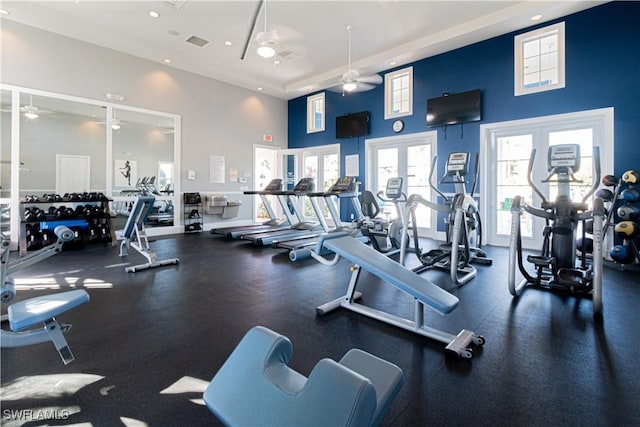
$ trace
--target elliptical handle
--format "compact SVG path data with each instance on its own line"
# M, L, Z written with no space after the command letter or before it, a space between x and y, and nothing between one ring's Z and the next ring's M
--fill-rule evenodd
M440 196L444 198L445 202L449 201L449 200L445 194L439 190L433 180L433 176L435 171L437 160L437 156L434 156L431 163L431 168L429 176L429 181L431 188L437 192Z
M535 185L532 180L532 174L535 156L536 154L536 150L534 147L531 152L528 168L527 180L529 184L534 191L542 200L543 205L544 204L548 202L547 201L543 194Z
M599 186L600 182L601 170L600 157L600 153L599 146L593 146L593 171L594 173L593 184L591 188L587 194L582 198L582 203L586 203L586 200L596 191Z
M475 157L474 176L471 190L470 197L473 198L476 188L478 175L479 173L479 153L475 153Z

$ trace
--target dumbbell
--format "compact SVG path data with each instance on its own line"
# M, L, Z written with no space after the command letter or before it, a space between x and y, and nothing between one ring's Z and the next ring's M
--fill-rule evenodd
M640 172L633 170L627 170L622 176L622 181L625 183L633 185L634 184L640 184Z
M613 186L614 188L617 184L618 186L619 181L617 177L613 175L606 175L604 176L603 176L601 181L603 185L610 187Z
M611 248L610 253L611 258L616 262L620 264L629 264L633 262L635 258L635 254L632 248L628 245L616 245Z
M617 213L619 218L624 221L633 221L640 220L640 205L636 204L626 204L618 208Z
M632 240L640 236L640 224L632 221L622 221L617 224L614 228L615 231L618 236L626 240Z
M614 195L612 191L608 189L602 188L595 193L595 197L601 198L604 202L609 202L613 201Z
M631 203L640 202L640 190L639 190L635 188L627 188L620 193L622 199L629 203Z

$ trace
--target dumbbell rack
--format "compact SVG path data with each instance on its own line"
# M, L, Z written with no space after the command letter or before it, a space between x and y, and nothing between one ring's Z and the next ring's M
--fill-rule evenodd
M115 232L112 226L112 217L109 205L111 199L105 196L96 197L92 194L91 198L83 193L73 193L79 195L72 198L59 196L53 200L45 200L43 196L34 202L32 198L20 200L20 219L19 252L20 256L24 256L28 250L36 250L42 247L55 242L55 239L47 239L29 247L28 242L28 234L27 229L37 227L42 237L52 234L57 225L67 225L75 232L76 238L71 245L75 242L83 244L91 242L102 243L109 242L113 245L117 244ZM37 208L43 213L36 217L27 214L29 210L33 210ZM47 234L42 230L48 230Z
M183 211L184 233L197 233L203 231L203 214L201 197L199 193L183 193Z

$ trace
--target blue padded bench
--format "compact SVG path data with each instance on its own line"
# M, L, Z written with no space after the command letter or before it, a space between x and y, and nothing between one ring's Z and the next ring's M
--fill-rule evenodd
M436 340L446 344L445 350L464 358L473 358L473 353L468 344L484 345L486 339L465 328L455 335L424 325L424 307L431 308L442 314L449 314L458 306L459 300L456 296L439 287L427 279L408 269L355 238L348 236L334 236L326 235L324 240L319 241L313 257L317 259L322 250L328 250L336 254L335 261L341 256L353 263L352 274L346 294L317 307L316 312L321 316L339 308L344 308L392 325ZM356 301L361 298L362 293L356 290L362 269L367 271L410 296L414 302L413 320L366 306Z
M14 304L8 307L8 316L10 327L13 331L20 331L37 324L43 323L65 312L82 304L89 302L89 294L83 290L74 290L71 291L31 298Z
M206 406L227 426L374 426L379 424L402 384L402 370L395 365L358 349L352 349L338 362L327 358L319 361L307 378L287 366L292 353L292 344L287 338L264 327L257 326L248 331L207 387L204 393Z
M403 267L385 255L378 252L354 238L347 236L334 239L328 239L324 241L324 247L339 255L357 263L361 267L436 310L444 314L448 314L456 308L459 302L458 298L419 275Z

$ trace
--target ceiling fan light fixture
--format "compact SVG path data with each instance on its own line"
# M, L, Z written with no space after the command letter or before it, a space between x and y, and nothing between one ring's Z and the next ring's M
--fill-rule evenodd
M343 84L343 90L347 92L351 92L357 88L357 84L354 82L348 82Z
M258 47L257 50L258 55L265 59L273 57L275 54L275 49L271 46L267 44L265 44Z
M27 119L33 120L38 118L40 116L34 111L28 111L24 114Z
M257 52L259 56L266 59L275 56L276 52L276 47L277 45L273 37L272 33L266 31L262 31L256 36L256 40L258 44Z

